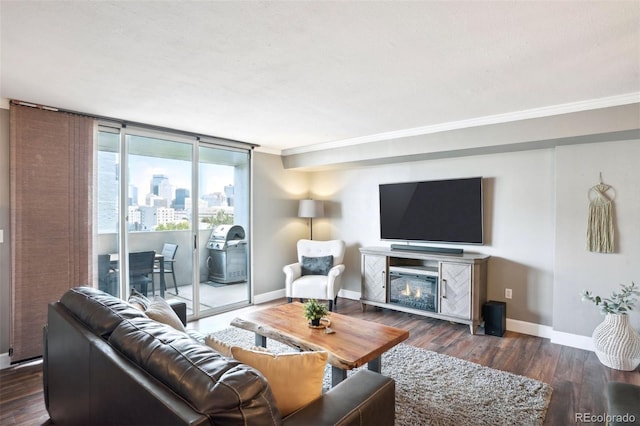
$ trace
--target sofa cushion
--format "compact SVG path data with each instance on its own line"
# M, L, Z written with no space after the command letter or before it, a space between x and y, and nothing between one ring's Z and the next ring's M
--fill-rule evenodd
M134 318L146 317L144 313L139 310L128 303L100 290L90 287L75 287L64 293L59 302L66 307L75 316L86 325L94 332L102 337L107 337L123 320Z
M108 339L111 345L143 369L166 385L183 398L197 411L208 416L214 424L281 424L282 419L274 398L265 378L255 369L238 361L226 358L207 346L195 341L187 335L170 327L147 318L137 318L121 322Z
M231 351L234 358L259 370L267 379L275 397L279 409L284 417L307 405L322 395L322 389L325 367L328 357L328 353L323 351L311 352L298 352L275 354L232 346Z
M186 329L178 316L167 302L163 298L156 296L149 303L145 313L148 317L162 323L170 326L179 331L186 332Z
M128 302L142 311L146 311L146 310L151 302L147 297L133 288L131 288L130 297L129 295Z

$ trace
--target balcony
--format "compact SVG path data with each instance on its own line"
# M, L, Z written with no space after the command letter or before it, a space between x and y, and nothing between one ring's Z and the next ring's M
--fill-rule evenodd
M200 316L211 314L247 305L249 300L249 289L248 282L224 283L211 281L207 260L210 254L205 244L211 233L210 229L199 230L199 239L201 243L197 253L199 266L197 286L194 290L192 230L173 231L129 232L128 237L128 252L148 251L153 250L160 254L164 243L178 244L178 248L175 258L175 274L177 286L177 293L171 273L165 273L166 290L165 299L176 298L183 301L187 304L188 315L194 315L194 309L195 289L199 296L199 312ZM118 234L114 233L101 233L96 236L94 253L99 254L117 253ZM156 273L155 280L155 295L160 295L160 280ZM148 288L148 297L152 297L151 288ZM95 271L97 281L98 270L96 266Z

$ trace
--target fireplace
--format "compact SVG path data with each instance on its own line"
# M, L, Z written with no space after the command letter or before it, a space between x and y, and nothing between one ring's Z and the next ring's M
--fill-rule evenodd
M437 312L437 302L438 298L437 291L437 283L438 279L436 276L395 272L391 271L389 275L390 285L389 284L390 298L390 303L426 311Z

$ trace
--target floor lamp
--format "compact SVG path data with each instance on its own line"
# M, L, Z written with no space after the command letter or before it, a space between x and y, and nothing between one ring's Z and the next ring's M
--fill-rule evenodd
M303 199L305 200L300 200L298 213L298 217L303 218L309 218L310 234L310 239L313 240L313 235L312 222L313 218L322 217L324 216L324 205L323 201L319 200Z

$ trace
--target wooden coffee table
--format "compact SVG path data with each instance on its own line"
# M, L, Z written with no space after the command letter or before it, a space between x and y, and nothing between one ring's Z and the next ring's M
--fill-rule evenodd
M328 351L328 361L332 367L332 385L334 386L347 377L347 371L368 363L368 369L379 373L381 369L381 355L388 350L409 337L409 331L347 316L332 312L329 315L330 327L335 333L327 334L324 329L311 329L303 316L303 304L295 302L276 306L248 313L234 319L230 325L254 332L256 336L256 345L266 347L266 339L270 338L300 350L311 351Z

